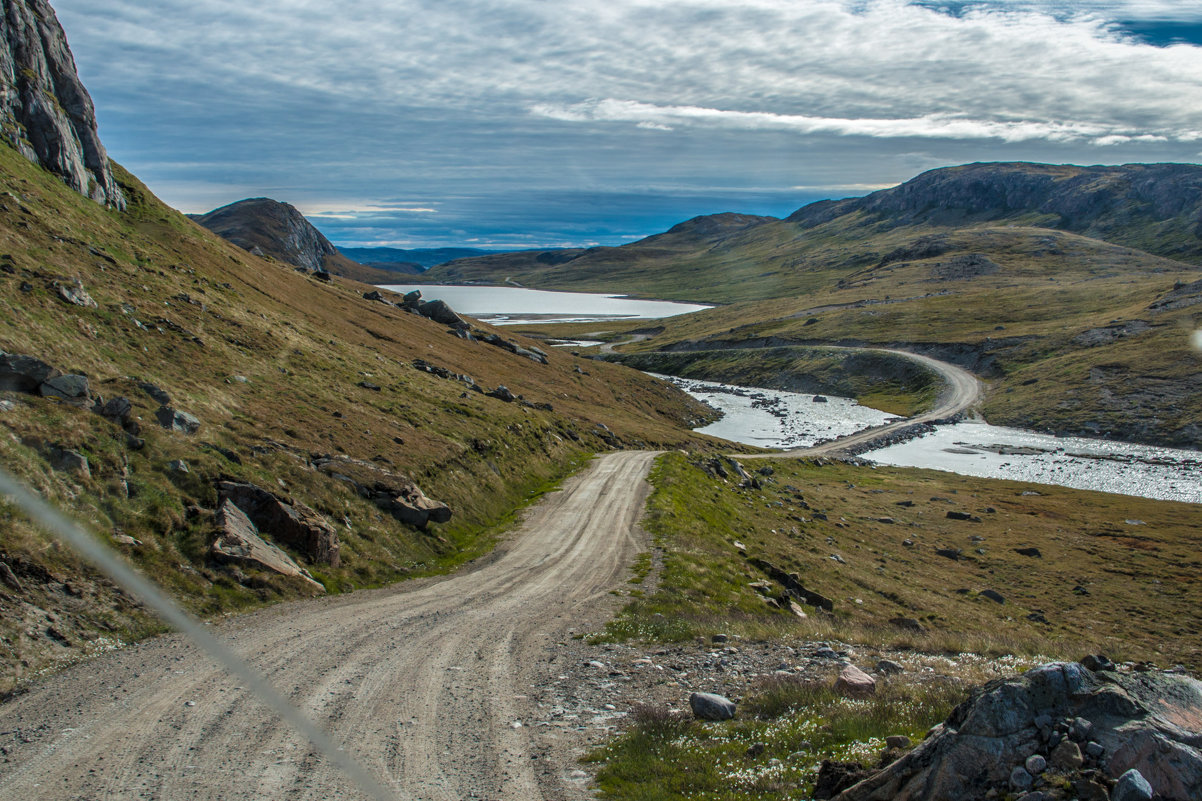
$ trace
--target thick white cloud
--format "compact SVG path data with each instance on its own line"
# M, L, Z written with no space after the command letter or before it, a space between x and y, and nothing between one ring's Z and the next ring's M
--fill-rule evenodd
M591 190L612 191L636 178L686 191L691 184L735 186L741 158L747 160L748 186L762 186L771 171L765 153L804 153L814 166L777 168L781 189L799 185L873 185L908 177L903 171L960 158L1028 158L1055 152L1066 160L1195 158L1202 104L1202 47L1153 46L1126 32L1116 21L1202 22L1202 10L1166 0L994 0L943 3L931 0L345 0L337 4L310 0L162 0L150 7L141 0L54 0L89 86L96 95L108 147L137 171L145 164L164 185L195 188L206 179L168 166L174 160L221 164L207 180L243 189L250 184L338 209L394 183L387 196L417 197L412 182L424 181L421 205L487 181L511 191L573 183ZM868 173L888 160L838 151L906 139L890 175Z

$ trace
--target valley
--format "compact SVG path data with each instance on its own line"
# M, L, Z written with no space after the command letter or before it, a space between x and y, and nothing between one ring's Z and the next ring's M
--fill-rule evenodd
M0 470L73 520L258 671L286 703L167 626L129 581L78 554L16 494L0 497L0 798L1186 801L1202 793L1202 166L1168 162L1086 167L1006 160L932 168L862 197L809 202L786 215L719 211L638 239L574 207L559 232L473 230L464 211L492 199L499 226L553 211L561 182L599 182L616 150L596 149L571 169L552 163L551 131L565 124L600 130L620 122L590 115L648 113L640 102L527 103L536 57L489 92L521 107L522 123L494 127L485 115L434 146L378 137L352 141L350 105L403 106L420 62L373 56L390 73L388 101L344 91L357 46L339 55L339 69L245 72L222 64L262 96L233 105L259 149L268 119L248 111L275 92L313 91L293 126L315 136L326 128L319 106L336 115L347 141L308 149L273 190L294 194L229 201L228 192L262 193L257 169L235 176L179 144L145 155L155 172L189 161L194 178L163 185L164 192L202 185L221 172L223 193L196 194L212 212L183 215L100 145L96 110L48 0L10 0L0 16ZM678 106L635 124L640 141L672 142L678 119L793 126L801 117ZM653 206L655 163L687 173L687 148L649 148L626 194L590 195ZM727 393L780 424L769 437L718 428L705 398ZM387 197L351 196L339 171L372 150ZM502 173L489 173L486 146L537 130L543 144ZM442 196L414 180L437 180L425 160L459 154ZM309 740L272 712L291 706L331 736ZM554 190L508 191L526 172L553 177ZM400 216L426 232L431 248L398 236ZM367 35L356 23L325 32L342 44ZM186 92L161 105L164 118L195 102ZM808 428L798 419L821 405L829 417ZM381 786L342 772L342 755Z

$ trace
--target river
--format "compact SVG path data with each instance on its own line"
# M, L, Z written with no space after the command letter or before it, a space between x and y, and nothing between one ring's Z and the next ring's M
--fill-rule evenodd
M936 469L966 475L1013 480L1202 504L1202 452L1092 439L1055 436L973 422L937 426L934 433L859 455L864 460L883 465ZM806 447L895 419L849 400L827 396L827 403L814 403L811 395L669 378L684 390L725 413L723 419L698 431L748 445L784 449Z
M975 476L1001 478L1202 504L1202 453L1117 442L1046 435L977 423L938 426L935 432L903 443L862 454L860 458L883 465L929 468ZM738 443L768 448L804 448L896 419L848 399L829 396L816 402L816 396L661 376L723 412L723 418L699 431ZM621 319L657 319L711 308L703 305L631 299L618 295L544 291L513 287L418 285L390 285L382 288L403 293L419 288L427 299L442 299L462 313L498 325L522 322L585 322ZM594 342L574 341L566 344L581 347Z

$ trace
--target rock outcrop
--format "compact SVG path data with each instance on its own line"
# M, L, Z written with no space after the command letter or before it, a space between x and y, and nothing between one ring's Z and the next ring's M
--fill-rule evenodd
M446 523L452 518L452 510L445 504L428 498L415 483L402 476L370 463L341 456L317 459L314 463L318 469L334 478L344 481L353 486L358 494L371 501L401 522L424 530L429 523Z
M340 541L334 528L317 512L304 504L290 499L285 500L268 491L249 483L222 480L216 485L221 502L231 501L254 522L258 529L267 533L275 540L303 554L312 561L337 567L340 563Z
M292 205L267 198L252 198L235 202L202 215L190 215L196 222L230 242L258 256L267 256L314 273L319 277L324 272L370 283L386 283L394 280L396 276L385 271L359 264L347 258Z
M57 175L73 189L100 203L123 209L126 201L114 177L106 151L99 138L93 101L78 76L75 63L63 30L50 4L45 0L7 0L0 8L0 131L5 139L30 160Z
M1181 674L1154 672L1118 672L1105 660L1091 658L1098 671L1077 663L1056 663L1033 669L1018 677L990 682L965 701L912 752L836 796L837 801L918 801L922 799L983 798L1037 785L1043 769L1060 775L1059 783L1114 781L1135 770L1162 800L1173 801L1202 798L1202 682Z
M284 552L261 538L255 525L245 513L230 500L226 498L216 514L217 535L210 547L210 553L218 561L245 565L303 579L315 589L324 592L324 587L314 579Z

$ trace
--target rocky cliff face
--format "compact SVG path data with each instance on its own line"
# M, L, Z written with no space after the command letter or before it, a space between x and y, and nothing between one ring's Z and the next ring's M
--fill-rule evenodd
M113 176L106 152L98 136L93 102L77 74L76 67L63 30L47 0L5 0L0 6L0 133L28 158L59 176L71 187L98 202L124 209L125 199Z
M1187 164L1138 164L1088 167L1023 163L985 163L938 169L923 174L899 186L859 198L810 204L787 218L808 227L826 223L846 215L861 213L867 222L892 227L920 224L951 226L989 222L1015 221L1075 232L1178 259L1195 261L1202 257L1202 166Z

